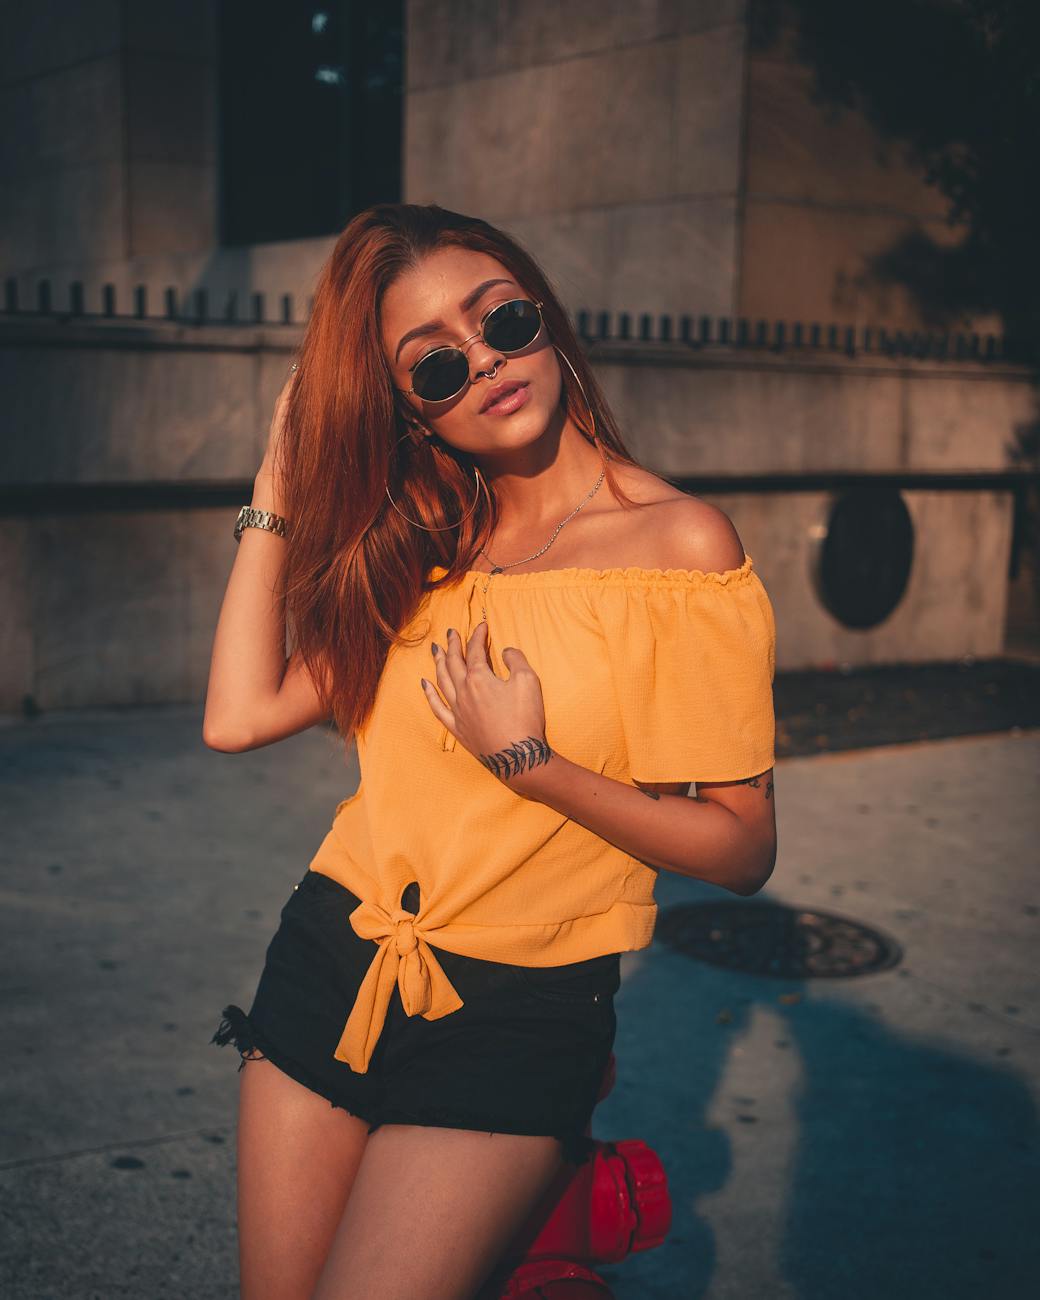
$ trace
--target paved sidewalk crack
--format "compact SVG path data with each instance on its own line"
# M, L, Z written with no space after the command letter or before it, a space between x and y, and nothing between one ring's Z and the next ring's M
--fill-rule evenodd
M225 1135L229 1131L230 1125L210 1125L205 1127L182 1131L151 1138L106 1143L95 1146L35 1157L27 1157L0 1163L0 1172L73 1159L83 1156L117 1150L127 1150L159 1145L176 1141L193 1136L202 1136L215 1133Z

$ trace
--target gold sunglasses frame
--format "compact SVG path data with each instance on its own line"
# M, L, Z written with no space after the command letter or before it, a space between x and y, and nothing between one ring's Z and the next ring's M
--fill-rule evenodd
M484 327L489 317L496 311L515 302L532 302L538 311L539 327L531 340L520 348L510 350L496 349L507 356L520 352L532 345L546 326L542 312L543 302L522 298L511 298L492 307L482 317L477 331L459 345L447 345L432 350L424 355L407 370L410 376L418 366L441 351L461 352L467 364L467 379L455 392L443 398L435 399L423 397L415 392L414 388L398 389L399 392L415 395L421 401L435 404L451 400L459 395L472 381L468 376L468 355L465 350L467 345L479 337L483 338Z

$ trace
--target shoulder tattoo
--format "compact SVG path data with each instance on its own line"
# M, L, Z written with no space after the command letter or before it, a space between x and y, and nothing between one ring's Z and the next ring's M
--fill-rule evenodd
M762 783L762 779L761 774L735 782L735 784L747 784L754 788L759 788ZM771 798L773 790L773 780L770 776L766 783L764 793L767 800Z

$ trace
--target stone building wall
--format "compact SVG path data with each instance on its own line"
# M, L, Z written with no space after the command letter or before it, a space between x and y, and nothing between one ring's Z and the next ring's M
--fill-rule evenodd
M1033 410L1029 377L1009 366L716 350L711 356L680 346L603 343L591 347L591 359L631 449L642 463L721 506L731 516L773 599L779 624L778 668L938 659L1001 653L1013 505L1006 481L1016 431ZM238 506L246 503L298 328L241 329L153 324L0 320L0 372L9 436L0 443L0 598L7 615L0 625L0 711L203 699L216 617L235 551L231 530ZM887 480L901 488L916 534L909 585L890 617L866 631L847 628L822 603L814 576L830 503L856 477ZM863 546L884 545L885 537L866 535Z
M810 71L797 63L784 40L762 49L750 39L747 0L494 0L408 0L402 197L481 215L515 233L546 266L571 309L679 312L914 326L918 313L903 292L864 281L865 259L918 223L940 240L954 237L943 222L944 203L855 112L834 119L811 98ZM12 14L0 66L0 161L10 199L0 214L0 275L16 279L22 301L32 301L39 278L51 281L55 302L64 302L70 280L83 281L93 302L107 281L126 304L135 284L173 285L183 297L205 286L215 302L229 293L292 294L302 310L335 235L223 249L218 242L219 165L216 0L193 0L177 6L118 5L115 0L49 0Z
M317 276L336 235L224 249L218 243L216 0L161 6L101 0L43 0L28 8L4 5L6 39L0 48L0 278L16 288L21 310L0 315L0 601L0 711L202 698L218 606L233 556L230 527L258 465L275 396ZM940 232L942 204L852 113L833 121L809 99L809 78L784 43L761 49L751 40L744 0L408 0L403 197L477 213L515 233L544 265L568 309L914 327L913 304L862 280L865 259L917 222ZM642 462L717 502L733 517L778 609L780 667L999 653L1004 635L1012 512L1009 470L1018 432L1034 416L1033 394L1025 374L1000 364L654 346L590 344L592 360ZM815 555L839 484L886 477L900 488L915 529L914 564L906 594L889 618L868 632L848 630L827 612L814 581ZM218 314L226 294L292 295L292 327L237 327L126 319L137 284L147 285L154 314L168 284L182 306L202 287ZM102 284L112 284L120 319L61 319L73 281L83 282L87 311L99 311ZM31 314L41 280L57 313Z

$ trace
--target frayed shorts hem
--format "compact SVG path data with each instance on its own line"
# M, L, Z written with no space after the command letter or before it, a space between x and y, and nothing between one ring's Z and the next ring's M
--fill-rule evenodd
M371 1112L365 1113L333 1096L330 1089L301 1063L277 1049L241 1007L231 1004L223 1008L221 1023L209 1042L221 1046L231 1043L242 1057L238 1069L242 1070L248 1061L266 1059L283 1073L329 1102L331 1107L339 1109L369 1124L369 1136L385 1124L415 1125L481 1132L529 1136L551 1136L561 1143L563 1160L578 1167L590 1160L599 1143L585 1133L532 1134L525 1130L503 1129L500 1124L492 1128L474 1119L442 1108L426 1109L422 1113L396 1109L384 1109L377 1120Z
M249 1060L267 1059L285 1074L327 1100L332 1107L345 1110L354 1117L372 1123L371 1116L345 1104L332 1094L329 1088L301 1063L277 1049L255 1024L249 1014L232 1003L223 1009L221 1023L209 1042L221 1046L231 1042L242 1058L237 1070L241 1071ZM374 1124L370 1132L379 1125Z

